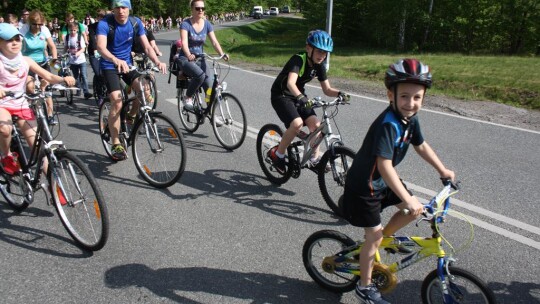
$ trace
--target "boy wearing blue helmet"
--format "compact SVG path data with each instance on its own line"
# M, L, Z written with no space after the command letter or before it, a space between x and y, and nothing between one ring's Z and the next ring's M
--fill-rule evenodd
M311 133L321 124L312 108L311 109L309 100L305 93L305 85L317 76L324 94L331 97L336 97L341 95L346 96L349 100L349 95L331 87L326 74L326 70L323 64L328 54L333 51L333 41L329 34L321 30L314 30L309 33L306 42L306 51L293 55L286 64L273 83L271 90L271 99L272 105L281 121L284 123L287 129L283 135L280 144L274 147L268 152L275 168L280 174L284 174L286 171L287 162L285 158L287 148L305 123ZM315 167L318 163L320 159L318 148L310 161L310 166Z

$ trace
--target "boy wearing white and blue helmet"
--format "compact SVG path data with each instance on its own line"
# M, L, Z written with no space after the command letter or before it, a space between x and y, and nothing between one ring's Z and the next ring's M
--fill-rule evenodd
M311 109L309 100L305 93L305 85L317 76L324 94L331 97L336 97L341 95L346 96L349 100L349 95L331 87L326 74L326 70L323 64L328 54L333 51L333 41L329 34L321 30L314 30L309 33L306 42L306 51L296 54L291 57L273 83L271 90L271 99L272 105L281 120L287 128L281 140L280 144L270 149L268 153L276 170L283 175L286 171L287 162L285 156L287 148L305 123L311 133L321 124L312 108ZM315 167L320 159L320 154L318 148L310 161L310 166Z

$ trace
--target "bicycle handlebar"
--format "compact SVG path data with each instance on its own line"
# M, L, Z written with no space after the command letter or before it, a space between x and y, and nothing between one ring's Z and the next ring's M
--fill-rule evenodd
M326 101L322 100L322 97L318 96L311 99L309 100L308 104L305 104L301 105L297 104L297 107L309 107L314 108L325 107L341 105L345 105L349 104L349 102L345 100L344 96L339 96L334 99L335 100L330 101Z
M442 219L447 213L450 207L448 201L449 197L456 193L461 189L461 185L459 181L454 183L451 179L445 178L441 178L444 188L426 204L424 204L424 210L422 219L419 221L426 220L430 220L435 214L439 213L443 214L440 217L441 219L437 219L437 222L442 222ZM411 214L409 209L402 209L401 212L405 215ZM439 210L439 204L443 201L445 202L442 210ZM451 190L455 190L452 193Z
M23 97L33 102L31 104L35 104L34 100L35 101L49 97L44 92L56 90L57 91L73 90L77 90L80 88L74 87L68 87L64 85L65 83L63 84L57 84L49 85L47 86L45 91L41 91L37 93L27 94L26 92L22 91L5 91L5 97L12 97L16 99Z

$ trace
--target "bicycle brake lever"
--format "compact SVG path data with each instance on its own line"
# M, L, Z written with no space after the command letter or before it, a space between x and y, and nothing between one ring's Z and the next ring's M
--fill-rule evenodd
M422 218L421 218L417 221L415 225L417 226L415 227L419 227L419 223L422 221L428 221L430 220L426 212L424 211L422 214Z

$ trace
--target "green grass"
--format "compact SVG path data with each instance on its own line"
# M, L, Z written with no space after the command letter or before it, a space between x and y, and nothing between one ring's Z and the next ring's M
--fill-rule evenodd
M382 82L387 66L399 58L414 57L431 66L434 79L433 93L455 97L467 100L487 100L532 109L540 110L540 78L538 74L540 67L540 60L536 57L480 56L467 56L459 54L391 53L387 51L370 50L337 43L331 56L329 77L336 77L371 81L381 83L381 91L383 87ZM224 49L233 56L234 60L281 67L295 53L305 49L305 36L309 30L304 20L289 18L273 18L244 26L220 30L217 35Z

